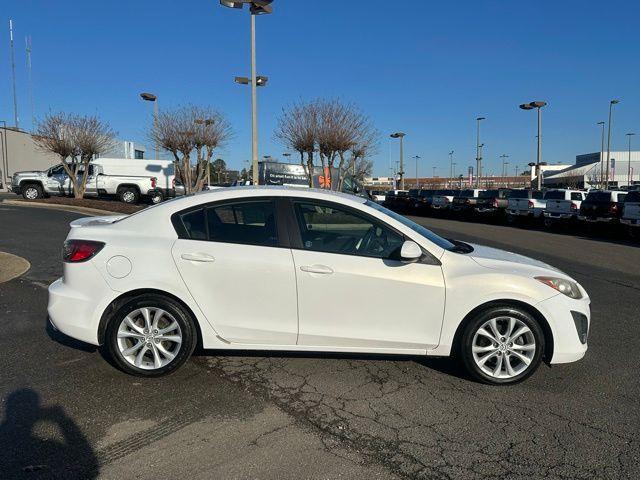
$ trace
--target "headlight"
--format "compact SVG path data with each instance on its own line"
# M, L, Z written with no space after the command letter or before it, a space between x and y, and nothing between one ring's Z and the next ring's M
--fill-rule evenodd
M535 279L551 287L569 297L573 299L582 299L582 294L576 282L560 278L550 277L535 277Z

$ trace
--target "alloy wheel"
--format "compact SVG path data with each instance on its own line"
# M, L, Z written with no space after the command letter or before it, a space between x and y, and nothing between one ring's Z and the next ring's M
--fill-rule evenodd
M32 200L34 200L38 198L38 191L36 188L32 187L28 187L25 191L25 195L27 199Z
M474 361L480 370L490 377L502 379L510 379L522 374L532 364L537 348L534 334L528 326L520 319L510 316L498 316L488 320L479 327L474 335L472 343L472 353Z
M173 360L179 352L183 340L181 328L173 315L160 308L150 307L143 307L135 310L125 316L118 329L117 336L117 346L122 357L130 364L140 369L151 370L162 368Z

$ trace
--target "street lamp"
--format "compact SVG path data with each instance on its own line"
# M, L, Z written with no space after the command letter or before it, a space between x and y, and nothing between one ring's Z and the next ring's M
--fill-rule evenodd
M284 154L283 152L283 156L285 157L287 163L290 163L289 157L291 157L291 153L285 152Z
M398 174L400 177L401 190L404 190L405 186L404 181L404 176L403 153L403 139L406 134L401 132L397 132L390 135L391 138L400 138L400 160L399 170Z
M155 129L157 125L158 109L158 105L157 96L154 94L146 92L140 94L141 98L146 101L153 102L153 124ZM158 143L156 138L155 147L155 160L158 160L159 148Z
M252 138L252 173L254 186L259 183L258 161L258 135L257 131L258 127L257 114L257 87L266 85L268 77L257 76L256 69L256 46L255 23L255 16L273 13L272 0L220 0L220 4L226 7L236 9L242 9L245 4L249 5L251 24L251 80L244 77L235 77L236 83L243 84L251 84Z
M601 126L601 138L600 161L600 179L599 183L601 189L602 188L604 179L604 144L605 130L605 126L606 122L601 121L596 124Z
M541 113L541 108L547 105L547 103L543 101L533 101L527 104L521 104L519 107L524 110L528 110L537 109L538 126L537 145L537 159L536 163L537 185L537 190L541 190L542 186L542 177L540 169L541 161L542 135L541 130L542 126Z
M486 117L476 117L477 125L477 145L476 143L477 149L476 160L477 166L476 164L477 169L476 180L476 187L480 189L481 167L482 158L481 149L482 147L480 143L480 122L486 119Z
M619 100L614 99L610 101L609 108L608 134L607 147L606 173L605 176L605 189L609 189L609 179L610 157L611 130L612 118L612 111L613 105L619 103Z
M508 165L508 162L505 161L506 158L509 158L509 155L505 154L501 155L500 156L500 157L502 161L502 171L503 182L505 182L505 186L506 186L506 182L505 178L507 175L506 165Z
M416 181L416 188L419 188L418 175L418 161L422 158L418 155L416 155L412 158L414 158L416 163L415 167L415 171L416 177L415 175Z
M632 187L631 186L631 137L635 135L635 133L630 132L625 135L628 137L628 188Z
M455 177L455 168L457 164L456 162L453 162L451 166L452 172L451 183L450 188L454 187L453 186L453 182Z
M453 158L454 150L453 150L449 152L450 162L450 178L451 178L450 182L454 181L453 180Z

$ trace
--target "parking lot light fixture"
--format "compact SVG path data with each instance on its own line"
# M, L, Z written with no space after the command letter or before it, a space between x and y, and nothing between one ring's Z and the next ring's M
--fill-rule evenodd
M450 168L450 173L451 183L453 180L453 158L454 150L453 150L449 152Z
M547 105L547 103L543 101L533 101L526 104L522 104L518 107L524 110L528 110L537 109L537 126L538 130L537 141L537 155L536 166L537 186L537 190L541 190L542 186L542 178L540 166L541 166L542 133L541 132L542 125L541 112L541 108Z
M419 188L418 173L418 161L422 158L418 155L416 155L414 156L415 162L415 180L416 188Z
M618 104L620 101L616 99L610 100L609 107L608 131L607 150L606 164L605 181L605 189L609 190L609 181L610 159L611 136L612 114L613 105Z
M255 16L273 13L272 0L220 0L220 5L234 9L242 9L245 5L249 5L250 16L251 44L251 76L249 80L244 77L235 77L235 82L241 84L251 84L251 107L252 129L252 177L254 186L259 184L258 153L258 131L257 108L257 87L266 85L268 78L266 77L257 75L256 58L256 45Z
M144 92L140 94L141 98L146 101L153 102L153 121L154 129L156 128L158 113L158 104L157 97L154 93ZM159 146L156 140L155 145L155 160L158 160L159 152Z
M601 126L601 137L600 160L600 170L599 187L602 188L604 180L604 150L605 128L606 122L601 121L596 124Z
M625 135L628 137L628 179L627 177L628 182L627 184L629 189L631 186L631 138L636 134L632 132L630 132Z
M486 117L476 117L477 126L477 130L476 157L476 187L480 188L481 171L482 155L482 146L484 146L480 144L480 122L486 119Z
M406 134L402 132L397 132L390 135L391 138L400 138L400 149L399 172L397 172L400 178L400 190L404 190L405 186L404 177L403 151L403 139Z

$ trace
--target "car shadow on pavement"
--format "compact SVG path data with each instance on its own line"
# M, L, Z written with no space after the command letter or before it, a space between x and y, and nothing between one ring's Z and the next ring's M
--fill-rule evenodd
M96 454L81 430L59 405L42 407L40 395L29 387L12 391L5 400L4 417L0 426L0 470L2 478L19 479L63 478L68 479L92 479L98 477L99 465Z
M98 350L99 347L74 339L64 334L59 331L55 330L47 318L46 321L46 332L50 339L56 342L67 347L86 352L92 353Z

